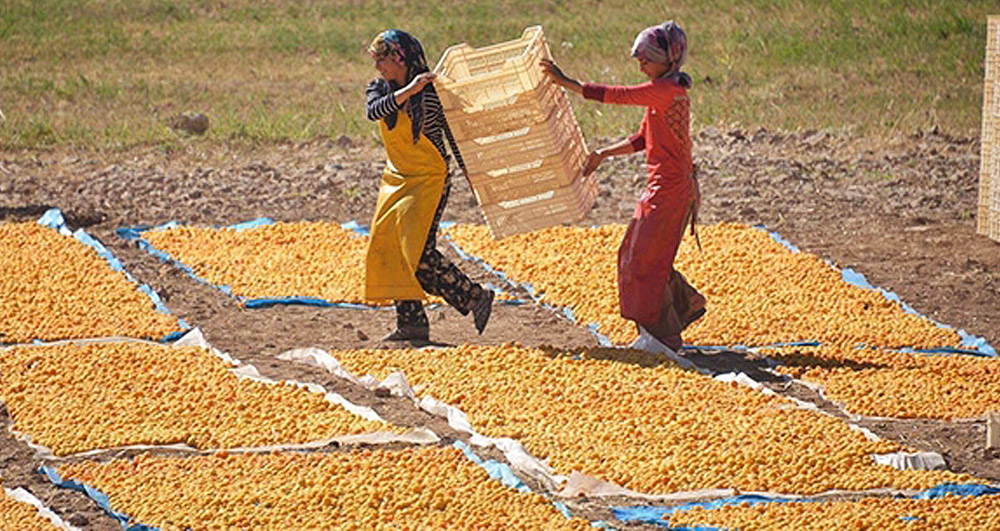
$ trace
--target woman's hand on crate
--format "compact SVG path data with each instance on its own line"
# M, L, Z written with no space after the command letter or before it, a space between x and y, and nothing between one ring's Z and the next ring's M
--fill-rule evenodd
M584 164L583 173L584 176L588 176L594 172L607 156L600 149L590 152L587 159Z
M550 59L542 59L539 64L543 72L556 84L575 92L582 94L583 89L580 82L567 76L555 62Z
M409 86L414 88L417 93L424 88L428 84L432 82L436 79L436 74L432 72L424 72L414 77Z
M411 82L404 87L398 90L394 94L398 105L401 105L411 97L420 92L424 87L432 82L436 79L436 74L429 72L426 72L416 75Z
M594 150L589 155L584 165L583 172L584 176L590 175L605 159L621 155L625 155L637 152L643 149L641 145L636 143L635 139L631 137L627 137L616 142Z

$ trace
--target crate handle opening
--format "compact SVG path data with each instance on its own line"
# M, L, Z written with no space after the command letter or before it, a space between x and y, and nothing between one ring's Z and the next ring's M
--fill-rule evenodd
M509 209L533 203L554 197L555 190L549 190L549 191L536 195L498 203L498 206L505 209Z
M510 131L496 135L495 135L474 139L474 142L479 145L486 145L505 140L522 136L527 135L531 129L531 126L519 129Z
M535 169L539 167L544 163L544 159L537 159L533 161L486 172L491 177L499 177L505 175L512 174L524 171Z

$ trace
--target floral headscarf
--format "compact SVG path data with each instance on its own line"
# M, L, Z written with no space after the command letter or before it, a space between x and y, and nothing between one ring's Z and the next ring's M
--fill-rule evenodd
M687 73L681 72L680 68L686 59L687 45L686 35L682 28L672 21L668 21L660 25L647 28L643 30L636 36L631 53L632 57L641 58L651 62L666 64L668 69L664 77L672 80L686 87L690 87L692 83L691 77Z
M405 84L410 83L416 76L429 70L422 46L416 38L402 30L390 29L378 34L368 48L368 53L374 58L378 59L389 57L406 66L407 70ZM422 91L410 97L406 110L411 120L414 143L418 141L423 122L423 96L426 91L434 92L434 87L429 83ZM385 118L388 128L392 130L396 126L397 114ZM382 89L387 93L399 88L392 83L383 83Z

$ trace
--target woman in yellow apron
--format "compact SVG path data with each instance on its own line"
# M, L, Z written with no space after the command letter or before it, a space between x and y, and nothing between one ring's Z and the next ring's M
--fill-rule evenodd
M425 341L429 339L429 325L422 301L427 294L440 296L463 315L472 313L477 331L481 334L490 317L494 293L474 282L436 249L436 233L450 188L449 157L445 148L446 139L460 167L465 173L465 166L446 121L440 102L432 84L435 76L429 71L422 47L416 38L401 30L387 30L376 37L368 49L380 76L369 85L366 92L368 120L378 121L387 156L386 167L382 176L366 259L366 298L372 302L394 300L397 312L397 328L383 340L398 341Z

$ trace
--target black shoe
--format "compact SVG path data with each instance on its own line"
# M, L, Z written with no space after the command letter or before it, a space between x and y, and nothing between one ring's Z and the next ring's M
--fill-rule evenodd
M382 341L429 341L429 327L425 326L399 326L397 329L382 338Z
M480 298L475 301L472 307L472 311L474 319L475 326L479 334L482 334L490 318L492 309L492 304L496 294L492 290L484 289Z

